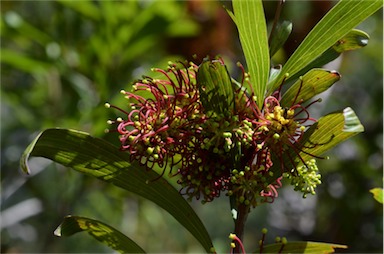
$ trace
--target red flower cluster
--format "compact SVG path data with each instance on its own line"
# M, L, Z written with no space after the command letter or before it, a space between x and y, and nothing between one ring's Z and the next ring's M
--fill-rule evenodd
M307 109L298 102L288 108L283 108L280 104L280 90L266 98L262 110L256 105L253 94L246 94L243 84L249 80L243 69L243 79L239 87L233 86L235 105L234 109L228 109L228 114L222 114L206 109L201 101L197 76L200 67L190 62L190 66L179 67L175 64L170 64L167 70L153 69L165 78L159 79L145 77L134 84L132 92L121 91L130 101L131 110L127 112L114 106L126 115L126 119L119 118L109 123L118 122L117 130L120 134L121 150L130 152L131 160L138 161L148 169L158 166L163 169L163 174L167 168L178 170L173 174L179 176L178 182L181 186L181 192L189 197L198 199L202 197L204 202L211 201L223 191L227 191L227 195L234 195L238 202L254 206L261 202L272 202L277 195L277 188L281 187L281 178L284 172L291 172L293 162L287 167L283 161L283 154L289 149L293 150L297 156L301 152L299 143L306 129L305 123L310 119ZM278 159L282 169L277 176L270 170L274 163L274 156ZM224 66L222 60L215 60L220 62Z

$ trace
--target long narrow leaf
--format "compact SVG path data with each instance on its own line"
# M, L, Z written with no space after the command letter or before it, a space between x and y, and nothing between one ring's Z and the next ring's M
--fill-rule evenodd
M118 148L103 140L93 137L86 133L78 131L65 129L47 129L38 136L28 147L23 154L21 160L21 166L23 171L27 173L30 171L27 163L30 156L40 157L44 157L85 174L113 184L152 201L167 211L178 221L200 242L207 252L210 252L212 245L210 237L201 221L189 204L166 180L153 171L148 171L136 164L129 162L129 154L124 152L120 152Z
M66 216L64 220L55 231L55 236L70 236L74 234L82 231L86 232L97 240L107 245L113 249L121 253L145 253L145 251L131 239L126 236L122 233L114 228L106 224L99 221L84 217L74 216Z
M382 7L383 2L379 0L359 1L341 0L334 6L312 30L285 64L279 78L278 78L272 83L268 85L268 94L271 94L281 83L286 73L292 76L312 62L360 23L375 12Z
M263 253L304 253L308 254L329 253L334 253L336 248L342 249L346 249L347 247L346 245L334 244L329 243L311 242L289 242L282 247L282 244L280 243L273 244L267 245L263 248Z
M294 75L290 76L289 77L286 82L288 83L292 80L296 79L300 76L306 73L312 69L321 67L339 57L342 52L354 50L367 46L369 39L369 35L362 31L353 28L350 32L336 42L332 47L328 49L324 52L317 58L309 64Z
M263 101L269 74L270 62L267 31L265 19L262 2L261 0L234 0L233 5L234 13L241 43L246 60L249 74L250 72L252 87L250 92L254 91L257 98L257 104L261 107Z

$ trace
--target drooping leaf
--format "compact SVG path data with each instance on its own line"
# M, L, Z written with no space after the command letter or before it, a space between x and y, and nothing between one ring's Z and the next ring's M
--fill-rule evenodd
M348 51L358 49L367 46L370 38L368 34L363 31L356 29L352 29L348 34L336 42L336 44L332 47L336 52L341 53L345 51Z
M324 52L331 47L347 34L355 27L364 20L382 7L382 0L358 1L341 0L333 7L311 31L288 60L284 66L279 78L278 78L272 83L268 84L268 90L267 94L271 94L279 85L284 78L284 74L288 73L293 76L317 58Z
M160 177L155 171L148 171L141 167L135 163L130 163L129 154L125 152L120 152L118 148L109 143L104 140L93 137L86 133L78 131L65 129L47 129L40 134L27 148L24 152L21 158L21 167L24 172L29 173L28 160L29 156L40 157L44 157L85 174L113 184L152 201L167 211L182 225L200 242L208 253L212 246L211 240L203 224L189 204L165 179Z
M311 135L305 136L304 137L305 142L302 151L301 156L305 162L312 158L311 154L317 156L319 156L333 147L347 139L359 133L364 131L364 127L361 124L358 118L354 112L351 108L347 107L342 112L338 112L332 113L322 117L305 132Z
M284 246L280 252L282 244L282 243L271 244L269 245L264 246L263 251L263 253L298 253L315 254L324 253L322 254L329 253L334 253L336 248L337 249L346 249L347 247L346 245L334 244L329 243L311 242L289 242L284 245Z
M283 21L282 23L277 25L276 28L273 33L271 39L272 37L269 48L270 47L269 51L270 57L273 57L276 52L282 47L288 38L291 33L292 29L292 22L288 21Z
M284 94L281 100L281 104L284 106L291 106L296 103L300 102L302 103L312 98L316 95L326 90L336 82L340 79L340 74L335 71L330 71L322 69L312 69L302 77L293 84Z
M74 234L82 231L86 232L97 240L117 251L121 253L145 253L145 251L131 239L119 231L112 227L106 224L96 220L84 217L76 216L66 216L63 221L55 231L54 234L57 236L70 236Z
M266 24L262 2L261 0L234 0L232 3L240 40L245 57L249 73L251 78L250 79L253 87L249 88L248 87L250 94L253 90L257 98L257 103L260 108L264 100L264 96L269 76L270 60L269 54L268 39Z
M313 68L321 67L330 62L334 60L338 57L345 51L349 51L358 49L364 47L368 44L369 38L368 34L360 30L352 29L348 34L336 42L332 47L328 49L323 53L319 57L309 64L304 68L294 75L289 77L287 81L293 80L304 74Z
M205 109L212 110L218 114L226 114L230 111L234 109L234 92L231 80L231 78L225 65L218 60L205 60L199 67L197 75L197 82L199 90L200 96L201 101Z
M383 204L383 189L381 188L374 188L369 191L373 194L374 199L378 201L379 203Z

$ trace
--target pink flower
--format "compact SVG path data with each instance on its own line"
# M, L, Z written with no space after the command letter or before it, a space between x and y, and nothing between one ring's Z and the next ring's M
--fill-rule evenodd
M167 70L153 69L164 77L157 79L146 77L133 84L133 92L122 92L130 102L131 111L127 112L115 106L111 106L119 110L126 115L125 119L118 118L115 122L119 123L117 129L120 135L121 150L130 152L132 161L137 161L149 169L156 166L162 168L164 173L166 169L175 170L172 175L177 175L181 188L180 192L190 198L203 199L203 202L211 201L225 190L228 195L236 197L237 202L255 206L260 203L271 202L278 196L277 189L281 187L281 177L284 172L290 172L294 163L292 157L290 165L284 163L283 155L290 149L298 156L301 151L301 140L309 122L316 121L310 117L306 107L295 101L293 106L285 107L280 105L281 94L280 90L265 98L263 108L258 108L253 95L244 91L244 82L249 82L243 68L243 78L241 83L233 86L234 100L234 107L223 113L215 111L224 107L204 107L200 95L203 90L199 90L199 81L197 77L199 66L191 63L177 68L176 64L170 64ZM277 158L281 166L281 172L277 176L270 170ZM216 65L224 66L223 60L214 60Z

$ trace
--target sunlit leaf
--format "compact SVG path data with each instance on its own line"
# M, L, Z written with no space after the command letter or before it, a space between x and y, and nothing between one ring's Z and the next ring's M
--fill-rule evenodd
M257 104L261 107L263 101L267 83L269 77L270 59L269 55L268 38L265 19L262 2L261 0L254 0L250 1L246 0L236 0L232 3L240 40L245 57L247 65L251 78L251 82L253 87L249 88L249 92L254 91L257 98Z
M263 251L263 253L298 253L315 254L324 253L322 254L330 253L334 253L336 248L337 249L346 249L347 247L346 245L334 244L329 243L311 242L289 242L285 244L283 248L281 243L272 244L264 246Z
M270 51L270 57L272 57L284 44L288 38L291 33L292 29L292 22L288 21L283 21L282 23L277 25L276 28L273 33L271 38L269 53Z
M30 156L39 157L44 157L85 174L113 184L152 201L167 211L197 239L208 252L212 246L211 240L204 226L194 211L189 204L180 194L177 190L155 172L146 170L135 163L130 163L129 153L119 151L118 148L103 140L93 137L86 133L78 131L65 129L48 129L43 132L30 144L21 157L21 167L24 172L28 173L30 170L28 166L28 159Z
M369 191L373 194L374 199L378 201L379 203L383 204L383 189L381 188L374 188Z
M306 133L310 134L309 138L304 136L305 143L301 155L304 161L307 161L313 157L309 154L319 156L333 147L347 139L359 133L364 131L364 127L361 124L358 118L352 109L348 107L341 112L332 113L320 118L316 123L312 125Z
M86 232L97 240L117 251L121 253L145 253L145 251L131 239L126 236L122 233L114 228L106 224L99 221L88 218L76 216L66 216L64 220L55 231L55 236L70 236L74 234L82 231Z
M340 74L335 71L330 71L322 69L312 69L302 77L293 84L284 94L280 103L285 106L291 106L299 102L303 103L312 98L316 95L326 90L330 87L336 82L340 79Z
M279 85L284 78L284 74L288 73L293 76L317 58L324 52L331 47L347 34L355 27L364 20L382 7L382 0L358 1L341 0L335 5L311 31L288 60L284 66L280 77L268 85L268 94L271 94Z
M226 114L230 110L234 108L234 91L232 85L231 78L225 65L217 60L212 61L206 60L199 67L197 75L197 80L200 96L201 101L205 109L212 110L218 114Z
M313 68L321 67L339 57L342 52L354 50L364 47L368 44L369 38L368 34L360 30L352 29L347 35L337 41L332 47L328 49L323 53L315 60L309 64L304 68L294 75L289 77L287 81L293 80L304 74Z

